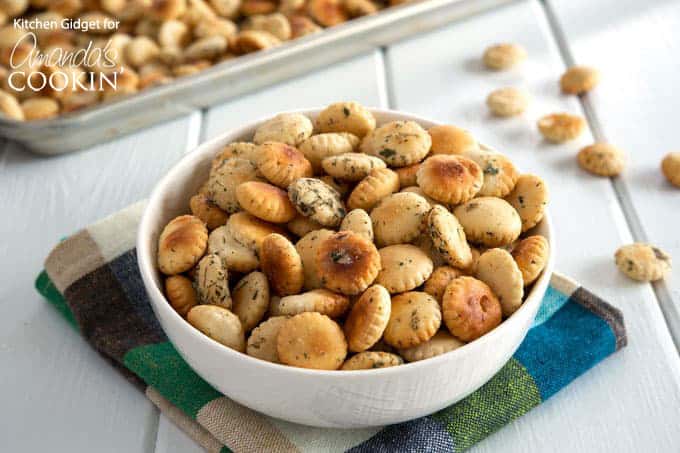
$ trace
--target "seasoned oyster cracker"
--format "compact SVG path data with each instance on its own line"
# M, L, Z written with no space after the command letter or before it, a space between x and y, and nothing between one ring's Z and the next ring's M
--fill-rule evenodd
M466 152L478 149L479 145L471 133L464 129L451 125L439 125L430 127L428 130L432 143L431 149L433 154L462 154Z
M661 280L671 271L672 264L670 256L660 249L649 244L641 243L633 243L619 248L615 255L615 260L618 267L625 275L634 280L647 282Z
M371 112L360 104L356 102L338 102L330 105L319 114L315 123L317 129L321 132L348 132L360 138L362 138L376 127L376 119Z
M495 247L509 245L518 238L522 230L522 222L518 213L510 204L501 198L491 197L478 197L454 208L454 215L463 227L467 239L471 242L481 244L487 247Z
M258 325L265 315L269 307L270 297L269 284L265 275L261 272L256 271L250 273L245 276L237 283L232 292L232 312L237 315L241 322L244 330L248 332Z
M382 267L375 281L386 288L392 294L399 293L417 288L427 280L433 271L433 264L431 259L420 249L414 245L406 244L399 244L385 247L379 250Z
M661 166L662 172L668 181L675 186L680 187L680 152L674 152L666 155L662 161Z
M483 282L472 277L462 276L452 281L446 288L442 302L443 319L449 331L457 338L466 342L472 341L491 331L501 323L502 317L501 304L488 285Z
M322 287L321 280L316 264L316 257L319 246L325 239L333 235L334 231L326 229L318 229L310 232L304 235L296 244L296 248L301 258L303 266L305 278L304 285L305 289L310 290L316 289Z
M511 43L500 43L488 47L483 54L483 62L486 67L493 70L506 70L520 63L526 59L527 53L523 47L517 44Z
M523 238L512 251L511 254L515 260L522 274L524 285L528 286L536 280L547 264L549 257L549 244L545 237L538 235Z
M211 232L208 241L208 253L213 253L218 255L223 261L228 269L238 272L249 272L259 268L259 260L255 250L242 244L233 237L226 226L221 226Z
M522 225L522 232L525 232L537 225L543 218L546 206L549 200L549 194L547 186L541 178L535 175L529 174L523 174L518 179L512 192L505 198L519 214Z
M585 121L581 116L565 113L553 113L540 118L537 123L538 129L545 139L553 143L561 143L575 139L581 135L585 129L586 125Z
M293 316L282 323L277 339L277 351L280 361L285 364L303 368L333 370L340 368L344 361L347 354L347 344L343 333L338 324L326 316L315 312L306 312Z
M529 102L529 97L524 91L513 87L507 87L495 90L489 94L486 100L486 104L493 115L500 117L508 117L520 115L526 110Z
M239 212L230 216L227 222L226 226L229 233L236 241L258 253L265 237L272 233L285 234L284 230L280 227L260 219L247 212Z
M472 261L472 255L469 247L464 229L456 217L445 208L438 204L431 209L425 218L427 232L432 240L432 244L443 258L452 266L464 269L471 265Z
M572 66L560 77L560 86L563 93L568 94L583 94L593 89L599 82L600 78L600 74L598 70L594 68L585 66Z
M339 193L341 197L345 197L349 194L353 187L350 183L333 177L329 175L325 175L317 178L329 186L334 189Z
M441 205L445 207L442 203L432 198L425 194L425 193L419 186L415 185L416 186L411 186L401 189L400 192L407 193L414 193L424 198L428 203L432 207L436 205Z
M169 277L165 281L165 294L170 304L180 316L185 317L191 308L198 304L196 292L190 279L182 275L174 275Z
M358 234L347 231L342 231L334 234L323 240L318 247L315 262L315 266L323 286L333 291L348 295L354 295L363 292L376 278L381 268L381 262L380 255L374 244Z
M344 325L344 330L348 343L349 350L353 352L360 352L369 349L375 345L381 338L390 318L391 308L391 300L389 292L383 287L379 285L373 285L366 290L353 305Z
M319 180L314 178L299 178L288 187L288 192L289 198L300 214L308 217L324 226L334 227L338 226L345 215L346 211L339 194L336 190Z
M350 209L355 209L360 208L369 211L382 199L388 195L399 190L399 178L395 172L386 168L381 169L375 169L370 172L368 176L361 180L355 187L347 200L347 204Z
M222 209L228 213L234 213L241 209L236 197L236 189L241 183L249 181L261 181L257 166L249 160L240 158L231 158L223 161L217 166L211 169L209 178L205 187L205 195Z
M322 229L322 225L315 221L296 212L296 216L290 221L285 225L290 232L299 237L303 237L310 232L320 229Z
M335 132L331 133L324 133L313 135L300 144L298 148L305 156L311 164L316 175L322 172L322 161L327 158L347 153L352 153L358 146L361 140L356 135L345 132Z
M425 282L423 290L437 300L441 304L446 287L456 278L464 275L463 271L449 266L440 266L435 268L432 274Z
M229 215L218 206L205 195L200 193L195 195L191 198L189 203L192 214L198 218L206 224L207 228L211 231L220 226L225 225Z
M390 345L399 349L409 348L423 343L431 339L439 329L441 322L441 313L439 305L435 299L423 292L411 291L393 297L390 319L384 333L384 339Z
M305 312L317 312L332 318L337 318L345 314L349 306L350 302L348 297L325 289L315 289L308 292L282 297L271 304L270 313L275 316L286 315L294 315Z
M264 238L260 251L260 257L261 267L275 292L281 296L284 296L299 293L303 286L304 282L304 273L301 259L294 245L286 238L279 234L273 233Z
M481 150L465 153L464 155L477 163L482 170L483 174L483 184L477 195L484 196L504 197L510 193L520 175L512 162L505 156L499 153Z
M254 143L261 145L266 142L278 142L293 146L298 145L311 136L313 129L313 125L310 119L303 115L298 113L282 113L265 122L257 128L253 138Z
M460 204L474 197L479 191L483 184L483 172L477 163L465 157L457 155L442 155L431 156L423 162L417 173L417 182L425 194L443 203L450 204Z
M227 309L216 305L197 305L190 310L187 316L188 322L194 327L212 339L226 346L241 352L245 352L245 336L240 321L237 316Z
M292 146L284 143L268 141L262 144L259 149L260 157L259 170L266 179L285 190L292 183L299 178L311 177L313 173L311 164L298 149Z
M216 254L208 254L199 261L196 268L195 277L196 287L200 302L203 304L217 305L227 309L232 308L232 302L228 282L228 271L220 257Z
M351 181L349 182L359 181L367 176L373 168L386 168L386 164L379 158L361 153L346 153L339 155L331 156L322 160L322 169L329 175L344 181Z
M213 159L212 164L213 168L217 167L226 160L232 158L240 158L248 160L257 166L259 162L259 148L256 144L248 142L233 142L224 146Z
M290 201L287 192L273 185L267 183L256 181L250 181L240 184L236 189L236 196L239 203L243 209L256 217L269 222L276 223L283 223L288 222L295 218L297 211Z
M429 235L430 234L422 234L412 242L417 247L431 259L434 267L438 267L443 266L448 264L435 247Z
M585 147L580 150L577 156L578 163L583 169L595 175L611 177L619 175L624 170L625 164L625 155L621 149L613 145L606 143L597 143Z
M403 359L397 355L392 353L375 351L365 351L357 354L345 361L341 368L343 371L360 370L383 368L397 366L403 364Z
M477 264L477 268L476 277L480 280L488 285L496 296L501 305L503 315L507 317L516 311L522 304L523 290L524 285L521 270L508 251L498 248L494 248L482 253Z
M365 210L361 209L354 209L348 213L343 219L340 226L340 231L351 231L362 236L373 243L374 237L374 233L371 218Z
M417 163L411 165L394 169L398 176L400 189L404 190L403 189L408 187L417 185L417 172L420 167L421 163Z
M280 363L277 350L277 338L281 327L288 317L284 316L275 316L268 319L257 326L251 333L248 339L246 349L246 353L251 356L274 363Z
M184 215L175 218L168 223L160 234L158 245L158 261L159 269L166 275L178 274L189 270L198 262L205 252L207 246L208 232L204 223L196 217L191 215Z
M414 193L402 192L389 195L381 200L372 210L370 216L377 246L384 246L396 244L409 243L421 234L423 219L430 209L429 203L422 197Z
M364 138L361 144L361 151L380 158L391 167L405 167L420 162L429 152L432 144L431 137L419 124L413 121L393 121L380 126Z
M440 330L429 340L412 347L403 349L399 349L399 353L406 361L411 362L428 359L456 349L464 345L465 343L454 337L448 332L444 330Z

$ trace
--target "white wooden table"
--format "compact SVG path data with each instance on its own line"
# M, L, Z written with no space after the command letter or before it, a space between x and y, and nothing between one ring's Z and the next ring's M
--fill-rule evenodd
M629 334L629 347L609 358L548 401L476 446L473 451L668 452L680 450L680 272L680 192L664 182L657 167L664 152L680 149L677 115L680 93L676 87L680 70L680 2L668 0L548 0L547 6L535 0L521 1L302 77L83 152L52 158L35 157L7 142L0 149L0 343L0 451L58 451L193 452L199 449L79 338L33 289L33 282L49 249L64 235L148 195L156 180L183 154L202 141L240 123L279 110L321 105L352 98L368 105L401 109L469 128L483 141L512 156L523 169L544 175L553 191L551 209L557 230L558 268L623 310ZM662 284L635 284L621 275L613 263L614 250L633 239L648 239L671 253L677 263L673 275ZM608 139L629 151L630 165L626 175L615 180L590 177L577 168L575 152L593 139ZM544 144L534 128L538 115L556 110L586 113L591 131L576 143L559 146ZM522 85L534 95L531 109L523 118L505 120L490 119L483 102L487 92L504 85ZM557 80L566 65L574 61L598 66L605 76L600 87L583 100L558 94ZM488 44L499 41L519 42L527 48L531 59L517 71L494 73L483 70L478 57Z

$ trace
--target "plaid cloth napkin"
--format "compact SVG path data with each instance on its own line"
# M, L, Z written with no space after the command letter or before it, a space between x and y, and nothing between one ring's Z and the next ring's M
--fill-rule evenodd
M237 404L220 394L204 381L186 364L168 341L153 314L138 271L134 247L136 231L144 203L138 203L79 232L57 245L46 260L45 269L37 279L36 287L91 344L122 373L139 387L161 411L208 451L262 452L345 451L359 452L378 451L463 451L544 401L593 366L626 344L626 335L622 315L618 310L566 278L555 274L531 330L511 360L486 384L463 401L429 416L397 425L378 428L347 430L323 429L301 426L264 416Z

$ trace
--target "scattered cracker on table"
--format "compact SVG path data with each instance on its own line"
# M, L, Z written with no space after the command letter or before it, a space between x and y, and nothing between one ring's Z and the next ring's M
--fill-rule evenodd
M486 97L486 104L493 115L501 117L508 117L520 115L526 110L529 103L529 96L523 91L513 87L507 87L494 90Z
M483 62L487 68L494 70L505 70L517 65L525 60L527 56L526 50L518 44L508 43L500 43L488 47L483 54Z
M563 93L568 94L583 94L593 89L600 82L600 74L598 70L594 68L586 66L572 66L560 77L560 86Z
M621 149L613 145L606 143L596 143L585 147L580 150L577 156L579 165L585 170L595 175L611 177L619 175L623 170L625 166L625 155Z
M560 143L576 139L582 134L586 126L585 120L580 116L567 113L553 113L542 117L538 120L537 125L540 132L547 141L554 143Z
M631 279L644 282L655 281L663 279L670 271L672 267L672 262L671 258L668 254L656 247L649 244L641 243L633 243L619 248L615 254L615 262L621 272Z
M668 181L676 187L680 187L680 152L674 152L666 155L662 161L661 166L662 172Z

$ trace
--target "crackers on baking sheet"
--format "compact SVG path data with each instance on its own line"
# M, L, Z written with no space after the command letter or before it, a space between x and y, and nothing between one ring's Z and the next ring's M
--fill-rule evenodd
M414 121L378 122L369 110L354 101L329 105L313 122L301 113L281 114L261 124L253 136L224 145L212 159L210 174L189 202L190 215L179 216L168 223L159 238L158 265L165 278L165 292L170 306L193 326L220 343L258 359L284 365L321 370L367 370L392 367L449 353L487 334L518 309L549 261L550 247L545 236L524 234L542 221L549 196L544 182L536 175L519 173L509 157L480 146L472 133L452 124L426 128ZM651 262L647 253L633 249L621 251L616 258L627 266L624 271L642 279L658 278L668 266L660 251Z

